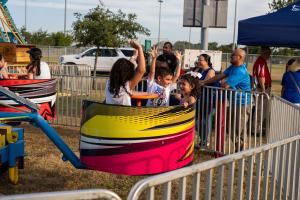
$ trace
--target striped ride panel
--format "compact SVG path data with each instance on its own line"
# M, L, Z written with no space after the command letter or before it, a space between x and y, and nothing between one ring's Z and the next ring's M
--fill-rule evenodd
M38 109L37 105L26 99L22 97L17 95L13 92L1 86L0 87L0 93L1 93L6 96L10 99L15 101L20 104L25 106L33 111L37 112L38 110Z

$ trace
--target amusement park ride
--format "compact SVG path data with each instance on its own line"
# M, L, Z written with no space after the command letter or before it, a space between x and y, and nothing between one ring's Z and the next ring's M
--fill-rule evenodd
M82 121L80 131L80 158L78 158L45 119L39 114L37 105L0 86L0 94L27 108L28 109L21 112L0 112L0 120L13 120L26 121L41 129L63 154L62 159L71 163L75 167L79 169L86 169L95 170L118 174L131 175L144 175L155 174L177 169L185 166L193 161L194 145L194 141L195 111L193 106L185 108L180 106L160 107L135 107L115 105L110 105L92 101L85 100L82 105ZM18 134L17 130L13 130L14 141L11 140L11 131L2 131L8 129L0 126L0 130L3 146L0 150L1 163L6 163L1 167L9 169L9 178L12 183L17 183L18 179L17 166L18 161L23 167L24 148L24 144L22 133Z
M29 45L22 35L21 33L14 22L14 21L6 5L6 4L8 0L0 0L0 19L2 27L2 29L0 25L0 53L5 57L6 61L10 64L24 64L29 63L30 59L29 60L29 56L26 52L31 48L35 46L33 45Z
M52 79L48 80L28 80L24 75L20 76L19 74L9 74L9 77L14 77L14 79L0 79L0 84L1 88L12 94L18 93L20 99L24 98L29 99L28 104L36 107L35 103L37 103L39 108L39 112L44 118L48 120L53 118L55 113L56 87L56 80ZM8 0L0 0L0 19L1 23L0 30L0 52L5 59L6 62L10 65L15 65L25 67L30 61L29 54L26 52L35 45L28 45L15 24L6 5ZM18 183L18 168L22 168L23 164L24 149L23 130L22 128L13 128L6 124L0 124L0 174L6 172L8 168L9 178L12 183ZM0 93L0 112L8 112L12 113L17 112L28 112L30 109L22 104L19 104L9 98L2 93ZM14 120L15 118L13 117L9 119L4 117L0 119L1 123Z
M10 127L6 122L27 122L41 129L63 154L62 160L69 161L75 168L103 171L111 173L130 175L144 175L155 174L177 169L185 166L193 161L194 143L195 110L193 106L185 108L180 106L160 107L142 107L111 105L85 100L82 105L82 118L80 132L80 157L79 159L46 120L51 119L55 114L56 83L55 79L45 80L10 80L0 80L0 122L4 123L0 125L0 174L8 171L10 183L18 184L18 169L23 167L24 157L24 148L23 129ZM0 5L3 15L0 19L3 27L7 27L12 33L8 33L6 28L1 32L4 43L0 44L0 49L6 58L7 52L15 52L11 60L16 61L27 61L23 58L19 59L21 50L30 48L17 29L6 7L7 0L1 0ZM15 40L19 44L11 44ZM14 51L9 48L14 47Z

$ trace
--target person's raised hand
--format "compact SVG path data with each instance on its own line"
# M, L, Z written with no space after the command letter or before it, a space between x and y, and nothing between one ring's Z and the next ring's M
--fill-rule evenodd
M158 48L156 45L152 47L150 53L150 54L152 58L153 60L153 58L157 58L158 56Z
M181 105L185 108L187 108L189 104L187 103L189 102L185 102Z
M135 40L130 40L130 42L129 42L131 46L132 47L137 50L142 46Z
M182 57L182 53L178 51L175 51L175 55L177 60L181 61Z

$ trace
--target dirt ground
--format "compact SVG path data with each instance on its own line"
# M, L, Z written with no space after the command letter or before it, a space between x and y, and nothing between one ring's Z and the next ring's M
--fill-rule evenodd
M80 170L73 167L69 162L65 162L61 159L62 155L54 145L41 130L28 124L24 124L20 126L25 128L25 168L20 171L20 176L19 184L15 185L8 183L8 175L4 173L0 179L0 193L5 195L12 194L17 194L39 192L57 191L99 188L108 189L118 194L122 199L126 199L127 195L134 184L144 177L138 176L124 176L89 170ZM61 127L55 127L58 133L74 152L79 156L79 129L69 129ZM195 159L194 163L203 161L214 158L208 155L201 155L196 151Z

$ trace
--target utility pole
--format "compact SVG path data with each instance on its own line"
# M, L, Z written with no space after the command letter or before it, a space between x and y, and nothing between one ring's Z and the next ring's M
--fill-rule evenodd
M210 4L210 0L202 0L202 20L201 37L201 49L204 50L208 50L208 25L204 23L205 19L205 10L206 6L209 6Z
M27 0L25 0L25 32L27 29Z
M161 5L163 2L163 0L158 0L159 4L159 20L158 35L158 47L159 49L160 37L160 33L161 19Z
M189 27L189 49L191 49L191 27Z
M66 36L66 25L67 11L67 0L65 0L65 4L64 17L64 33Z
M235 0L235 5L234 20L234 26L233 35L233 39L232 50L235 50L236 46L235 40L236 36L236 28L237 14L237 0Z

